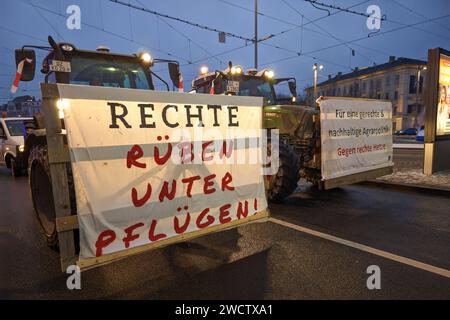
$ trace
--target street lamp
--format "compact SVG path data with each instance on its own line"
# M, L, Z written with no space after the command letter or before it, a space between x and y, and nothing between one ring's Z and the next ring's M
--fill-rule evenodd
M322 70L324 68L323 65L318 66L317 63L314 63L313 69L314 71L314 100L313 102L314 104L317 99L317 86L318 74L318 70Z

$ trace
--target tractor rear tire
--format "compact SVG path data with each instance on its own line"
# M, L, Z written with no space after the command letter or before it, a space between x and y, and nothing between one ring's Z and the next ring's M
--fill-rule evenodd
M47 145L37 144L31 148L28 160L28 168L29 184L33 206L35 211L38 222L46 240L48 246L53 249L58 250L58 243L55 218L56 218L53 195L47 153Z
M293 148L293 147L282 141L279 142L279 167L278 172L274 175L265 177L266 181L267 195L268 200L272 202L280 202L282 201L293 193L297 187L300 176L300 158Z
M58 240L56 228L56 218L50 172L47 153L47 146L42 144L37 144L31 148L28 163L28 169L29 183L33 205L39 225L45 237L48 246L55 250L59 250ZM67 166L67 176L69 191L71 214L77 214L75 191L72 172L70 162ZM79 234L78 230L74 230L75 249L77 254L79 251Z

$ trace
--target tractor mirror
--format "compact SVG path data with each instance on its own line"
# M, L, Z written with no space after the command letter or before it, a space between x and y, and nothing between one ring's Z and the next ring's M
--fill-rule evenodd
M34 79L35 72L36 60L35 51L30 49L16 49L15 52L16 68L17 68L20 62L24 60L25 60L23 66L21 78L20 80L23 81L30 81Z
M296 87L296 83L293 81L289 81L288 83L289 89L293 97L296 97L297 95Z
M180 70L179 65L178 63L170 62L168 64L169 70L169 74L172 82L174 86L178 88L179 87L180 77Z

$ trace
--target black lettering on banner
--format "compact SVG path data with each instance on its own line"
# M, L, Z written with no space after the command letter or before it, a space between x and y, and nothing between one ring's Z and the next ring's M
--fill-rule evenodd
M228 126L231 127L238 127L239 125L239 121L233 122L233 119L237 118L237 114L234 114L233 115L232 110L236 110L236 113L239 111L238 108L238 106L228 106L228 114L229 122Z
M214 118L214 122L213 126L215 127L219 127L220 125L218 121L218 110L222 110L222 106L218 105L207 105L207 109L209 110L211 109L213 110Z
M191 121L191 118L198 118L199 122L198 128L199 127L204 127L204 125L202 119L202 112L203 106L199 105L196 106L198 113L196 114L191 114L191 105L185 105L187 121L186 127L193 127L193 125Z
M140 109L140 113L141 121L140 128L154 128L156 127L155 122L149 123L147 123L146 119L148 118L153 119L153 115L151 114L147 114L146 111L147 108L151 110L152 111L154 111L154 105L152 104L138 104L138 106Z
M174 128L179 126L179 122L171 123L167 120L167 113L168 109L173 108L174 108L177 113L178 111L178 107L175 105L167 105L163 108L162 113L162 117L163 121L167 127Z
M119 119L126 128L131 128L131 126L125 119L125 117L128 113L127 107L125 105L118 103L113 102L109 102L106 104L110 106L111 114L111 123L109 127L110 128L119 128L119 126L117 123L117 119ZM119 108L122 110L121 114L117 114L117 108Z

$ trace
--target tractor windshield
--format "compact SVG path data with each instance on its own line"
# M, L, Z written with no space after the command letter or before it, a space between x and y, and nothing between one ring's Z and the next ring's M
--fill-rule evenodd
M242 79L239 83L239 90L236 95L243 96L250 96L263 97L265 104L270 105L275 104L275 99L272 85L264 79L260 78L250 78L246 79Z
M134 61L129 61L111 56L112 57L98 56L78 56L74 55L71 60L70 84L98 86L127 88L142 89L150 90L150 88L148 76L142 65Z

